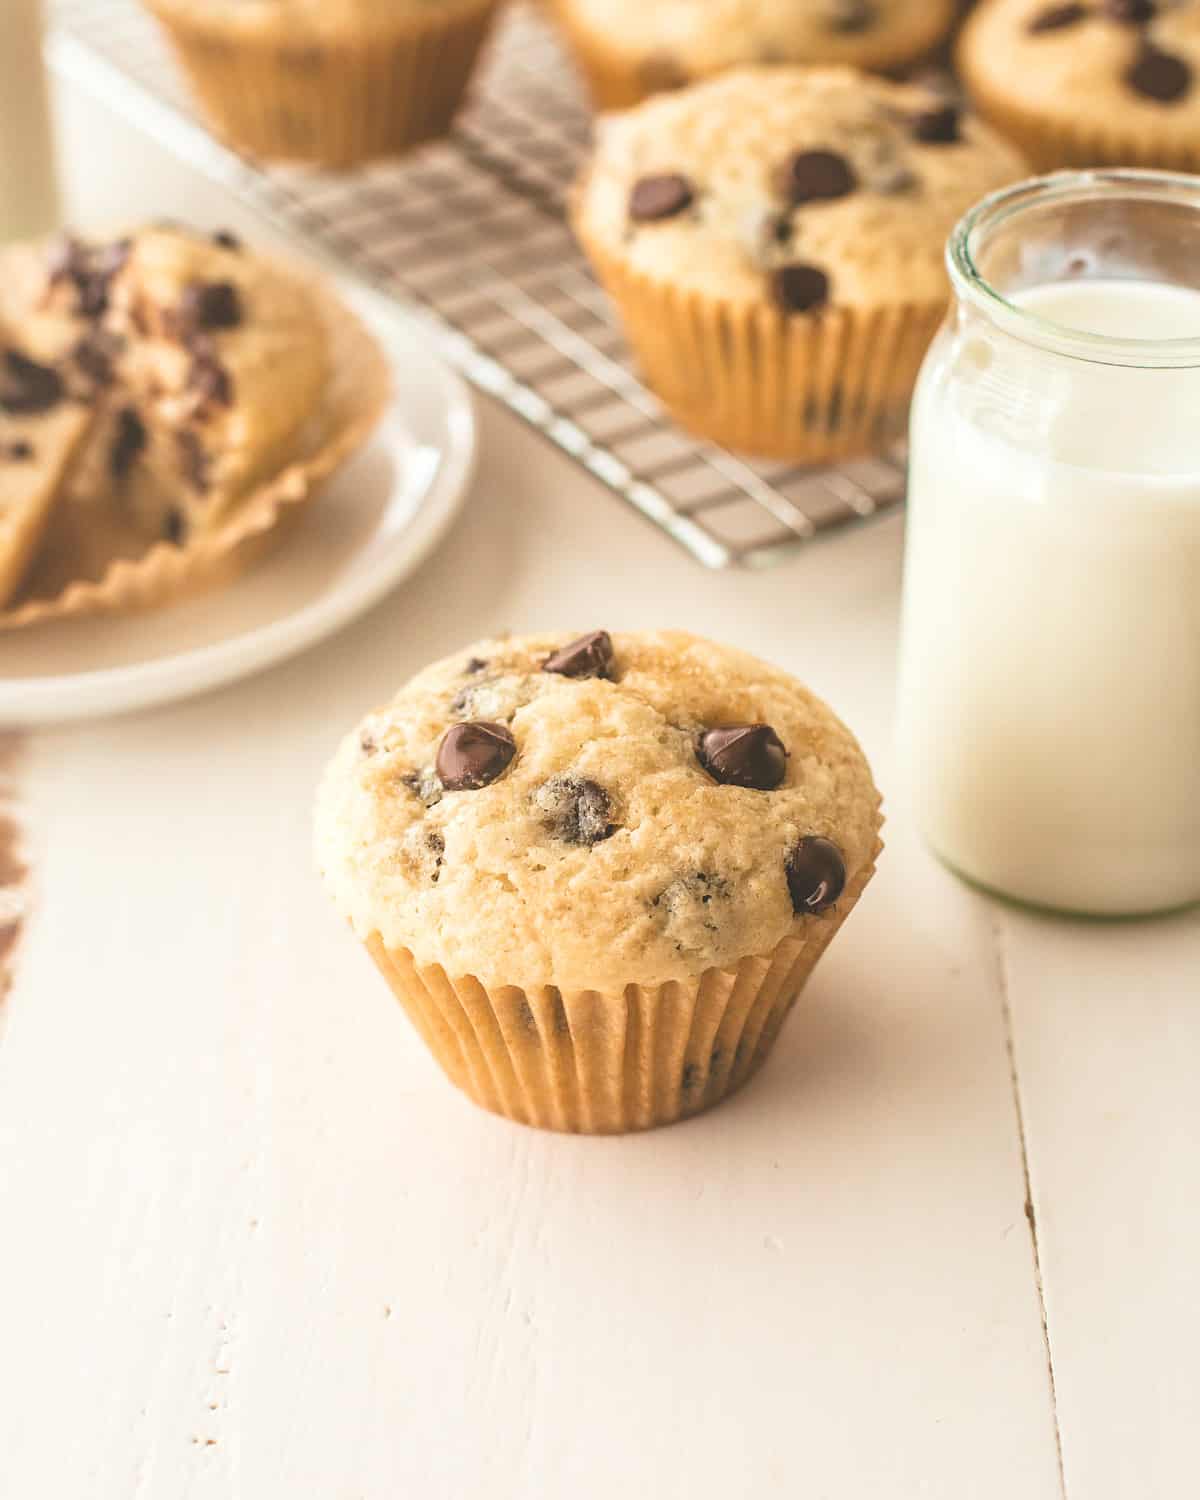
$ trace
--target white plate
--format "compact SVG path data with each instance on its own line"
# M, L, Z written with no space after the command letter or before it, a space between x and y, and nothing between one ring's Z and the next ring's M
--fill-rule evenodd
M392 359L398 393L375 436L305 514L278 550L238 582L168 609L130 616L61 622L0 635L0 724L37 724L109 715L182 698L243 677L303 650L359 616L415 569L445 532L461 504L473 470L476 440L474 413L467 387L439 358L419 323L378 293L343 286L343 293L381 340Z

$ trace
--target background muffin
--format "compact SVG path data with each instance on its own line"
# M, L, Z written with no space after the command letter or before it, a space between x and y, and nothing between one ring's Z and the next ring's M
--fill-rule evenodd
M929 88L891 83L845 69L755 68L735 72L604 119L594 157L574 204L574 225L601 279L614 299L646 376L678 421L703 436L756 453L808 461L830 460L882 446L903 432L915 374L947 303L944 242L963 211L984 194L1025 174L1020 156L987 127Z
M340 167L403 151L446 132L461 101L498 0L146 0L165 25L191 83L214 129L238 149L254 155Z
M1200 5L1191 0L984 0L967 23L957 51L963 79L982 112L1017 143L1040 170L1069 166L1122 165L1169 168L1191 172L1200 167Z
M578 1131L619 1131L665 1123L718 1102L762 1061L806 976L866 885L878 850L878 797L861 750L831 712L789 676L750 657L677 632L609 637L599 632L575 642L559 635L484 642L427 669L345 740L322 784L317 811L317 855L330 889L450 1078L483 1106L529 1123Z
M869 69L894 70L928 56L948 33L955 15L955 0L549 0L601 108L627 107L656 92L678 87L735 66L756 63L846 63Z

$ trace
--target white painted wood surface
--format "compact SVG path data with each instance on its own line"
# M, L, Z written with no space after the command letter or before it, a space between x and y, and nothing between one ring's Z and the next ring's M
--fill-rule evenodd
M170 710L32 738L19 778L35 873L35 909L0 1047L0 1494L27 1500L272 1500L306 1495L331 1500L763 1496L901 1500L1100 1500L1166 1500L1198 1492L1200 915L1122 927L1057 923L1002 908L956 883L915 842L891 766L890 729L901 532L896 520L839 539L763 576L709 576L503 414L483 408L483 469L463 524L410 585L335 642L264 677ZM685 624L761 652L804 675L861 733L892 804L881 872L755 1085L710 1117L644 1138L592 1142L542 1136L478 1114L443 1083L310 873L309 806L313 781L343 726L427 658L503 627ZM77 99L63 111L79 212L182 212L237 223L239 215Z

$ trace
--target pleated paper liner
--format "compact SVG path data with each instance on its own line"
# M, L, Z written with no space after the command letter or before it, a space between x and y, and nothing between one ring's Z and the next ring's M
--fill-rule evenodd
M324 399L303 437L294 461L240 502L226 525L181 547L158 542L140 557L115 560L98 580L78 580L51 597L24 597L0 614L0 630L14 630L55 620L160 607L233 580L259 560L285 535L289 526L319 494L323 485L368 439L390 399L393 379L385 354L361 322L321 282L312 279L312 290L330 341L331 380Z
M767 1058L803 986L875 872L872 859L829 912L805 919L770 955L745 957L734 970L712 969L697 977L649 988L632 984L614 993L485 986L472 977L452 979L440 966L418 966L408 949L389 949L377 933L368 938L367 949L447 1077L480 1107L520 1123L557 1131L587 1134L620 1134L670 1124L715 1106L747 1081Z
M971 65L967 48L959 48L958 60L964 81L981 116L1025 154L1035 174L1062 169L1097 167L1126 167L1195 173L1200 171L1200 136L1168 129L1157 132L1132 103L1128 111L1118 111L1099 128L1082 119L1054 118L1026 110L995 88L993 81Z
M719 444L763 457L811 464L832 463L885 449L905 434L912 391L925 353L946 312L945 301L854 307L829 306L815 313L788 315L768 305L723 300L638 273L590 236L577 216L576 227L598 276L614 302L645 379L681 427Z
M170 0L147 0L172 40L184 71L213 129L236 149L263 158L307 163L335 169L402 152L446 133L464 95L499 0L455 0L417 12L379 2L383 16L394 9L393 21L374 16L360 34L331 28L318 38L296 38L285 27L256 29L231 24L226 6L181 5Z
M680 88L720 70L689 75L679 60L665 52L637 54L605 34L597 24L583 23L574 0L546 0L545 8L553 16L584 79L597 110L618 110L631 107L656 94ZM920 0L921 28L906 47L872 45L868 32L855 37L856 49L845 48L840 56L795 60L784 65L848 65L876 72L900 74L933 59L951 26L953 15L945 0ZM747 64L755 60L749 56L743 59Z

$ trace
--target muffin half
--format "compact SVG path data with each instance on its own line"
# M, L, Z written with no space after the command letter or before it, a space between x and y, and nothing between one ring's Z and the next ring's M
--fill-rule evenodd
M318 860L331 892L449 1078L482 1106L527 1124L578 1132L621 1132L668 1123L718 1103L763 1062L810 971L868 884L879 848L879 797L859 745L829 709L787 674L736 651L678 632L616 635L598 631L577 640L551 635L481 642L425 670L346 738L322 782L316 820Z
M808 462L827 461L883 447L903 433L914 378L949 299L943 259L945 240L963 212L986 193L1025 174L1023 161L990 129L926 87L896 84L843 69L744 69L603 119L595 153L576 194L572 221L596 271L613 298L646 378L681 424L704 437L761 455Z

